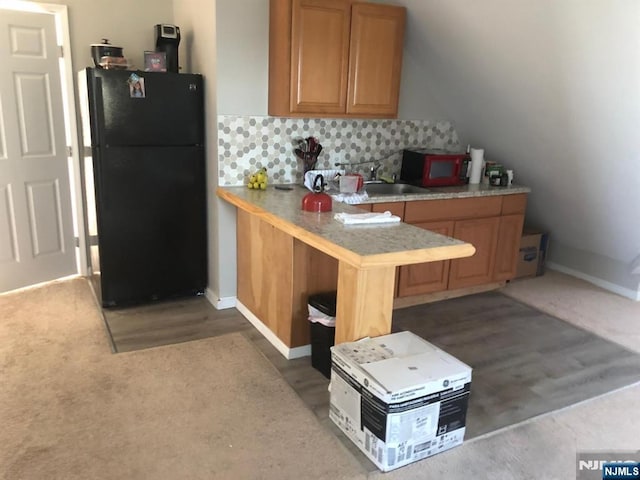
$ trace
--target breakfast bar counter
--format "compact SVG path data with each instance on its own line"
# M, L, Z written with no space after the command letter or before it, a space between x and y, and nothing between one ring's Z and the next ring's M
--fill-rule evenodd
M307 315L307 303L309 295L337 289L336 328L336 344L390 333L396 271L398 266L472 256L476 250L471 244L403 223L359 225L344 225L333 218L335 213L363 213L357 207L333 201L333 211L322 213L306 212L301 209L302 199L309 191L300 186L292 186L291 190L280 190L270 186L265 190L254 190L243 187L219 187L216 194L237 208L237 288L238 308L288 359L308 354L309 330Z

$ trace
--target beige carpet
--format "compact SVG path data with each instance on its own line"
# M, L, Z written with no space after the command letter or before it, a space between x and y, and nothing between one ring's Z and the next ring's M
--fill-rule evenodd
M270 478L289 479L308 478L311 471L316 478L364 478L360 465L304 405L267 360L240 333L118 355L111 354L101 320L86 282L78 279L0 297L0 479L157 479Z
M501 292L551 315L574 324L635 351L640 353L640 303L611 293L582 280L549 269L544 276L533 278L513 281L503 288Z

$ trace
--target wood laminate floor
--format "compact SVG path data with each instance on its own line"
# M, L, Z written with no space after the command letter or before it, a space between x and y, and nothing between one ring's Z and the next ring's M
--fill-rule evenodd
M588 399L640 381L640 355L598 336L541 312L497 292L481 294L396 310L393 316L393 331L409 330L424 338L473 367L473 376L467 421L466 440ZM346 439L328 418L329 395L328 380L311 366L309 357L287 361L236 309L216 311L204 297L187 299L119 310L104 310L104 316L116 353L241 331L262 351L323 424L332 430L365 466L372 471L376 468Z

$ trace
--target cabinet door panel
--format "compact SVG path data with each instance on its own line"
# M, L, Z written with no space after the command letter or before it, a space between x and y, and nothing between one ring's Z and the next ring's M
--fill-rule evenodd
M398 296L400 297L430 293L446 290L447 288L450 266L450 260L445 261L431 262L400 267L398 290ZM432 222L415 224L415 226L448 236L452 236L454 229L454 221L444 221L442 222Z
M400 77L402 62L405 16L406 11L403 7L358 3L352 7L351 40L350 44L349 75L347 114L377 114L389 116L397 116Z
M451 261L449 284L449 289L453 289L489 283L493 280L493 277L500 217L478 219L456 221L454 230L453 237L470 243L476 248L476 252L473 256L461 259L456 259Z
M524 215L519 215L507 215L500 218L500 222L498 235L494 279L497 281L509 280L515 277L516 271L519 247L522 234L524 219Z
M290 103L292 112L303 113L344 113L346 109L346 99L351 15L351 3L339 0L295 0L292 8L291 73L291 90Z

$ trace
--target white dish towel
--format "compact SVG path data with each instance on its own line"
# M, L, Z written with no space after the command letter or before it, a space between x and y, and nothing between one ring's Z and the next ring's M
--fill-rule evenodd
M337 213L333 217L340 222L346 224L364 224L387 223L395 223L400 222L400 217L392 215L390 211L386 211L381 213L363 213L359 214Z

